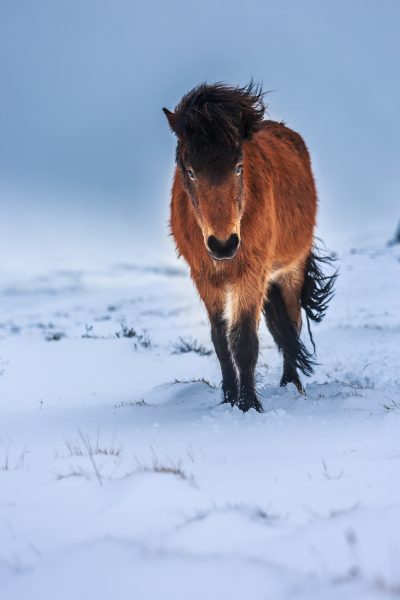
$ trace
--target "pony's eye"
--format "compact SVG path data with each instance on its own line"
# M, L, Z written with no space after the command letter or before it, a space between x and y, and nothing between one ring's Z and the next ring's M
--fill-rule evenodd
M243 170L243 166L242 164L238 164L235 168L234 172L236 176L237 175L241 175L241 174Z
M194 180L195 178L195 177L194 173L192 169L186 169L188 175L190 179Z

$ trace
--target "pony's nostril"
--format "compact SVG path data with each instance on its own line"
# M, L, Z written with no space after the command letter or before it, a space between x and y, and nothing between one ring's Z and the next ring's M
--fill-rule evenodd
M207 242L208 248L212 254L218 257L225 258L232 258L239 245L239 238L237 234L231 234L231 236L224 240L219 240L213 235L209 236Z
M211 252L217 252L220 246L220 244L216 238L212 235L208 237L207 243L208 247Z
M231 250L235 250L238 248L239 244L239 238L237 234L232 234L230 237L226 246L231 248Z

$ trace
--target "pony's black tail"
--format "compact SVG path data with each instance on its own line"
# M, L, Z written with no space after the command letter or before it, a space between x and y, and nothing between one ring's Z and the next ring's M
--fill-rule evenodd
M332 265L334 258L323 256L314 248L307 260L305 267L303 287L300 298L300 305L305 311L309 335L313 348L313 353L306 349L288 313L287 308L278 283L270 283L267 292L267 296L263 309L267 325L280 352L283 356L287 367L291 370L298 369L308 376L313 372L313 368L316 364L314 339L311 332L310 321L321 322L326 312L328 305L334 294L333 288L337 275L337 270L331 275L324 275L322 265Z
M300 299L301 306L305 311L309 336L315 353L315 345L312 334L310 324L310 320L318 323L321 322L325 315L330 301L334 295L334 286L338 273L337 269L330 275L325 275L322 269L325 266L332 267L336 258L329 256L324 256L314 247L308 258L305 266L304 281Z

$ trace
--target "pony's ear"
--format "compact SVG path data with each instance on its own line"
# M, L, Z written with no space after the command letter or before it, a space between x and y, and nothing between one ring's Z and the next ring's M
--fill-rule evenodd
M262 90L261 86L256 84L251 80L249 84L243 88L240 88L241 100L241 132L243 140L251 140L253 133L257 132L262 126L264 115L266 108L264 101L264 97L265 93Z
M176 134L177 134L177 127L176 129L177 121L177 115L173 112L169 111L166 107L162 109L167 119L170 127L172 131Z
M242 122L241 131L243 140L252 140L253 133L257 132L260 128L261 120L259 115L252 114L245 111L242 114Z

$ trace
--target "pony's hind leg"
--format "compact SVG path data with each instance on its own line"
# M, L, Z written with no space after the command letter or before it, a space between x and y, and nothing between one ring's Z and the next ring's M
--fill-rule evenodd
M276 276L268 285L266 299L264 305L264 312L267 325L283 358L283 373L279 385L284 386L290 383L294 383L300 393L305 394L304 389L298 374L298 368L306 375L311 375L314 362L312 354L306 349L300 338L301 326L301 295L304 279L304 265L302 261L292 269Z

